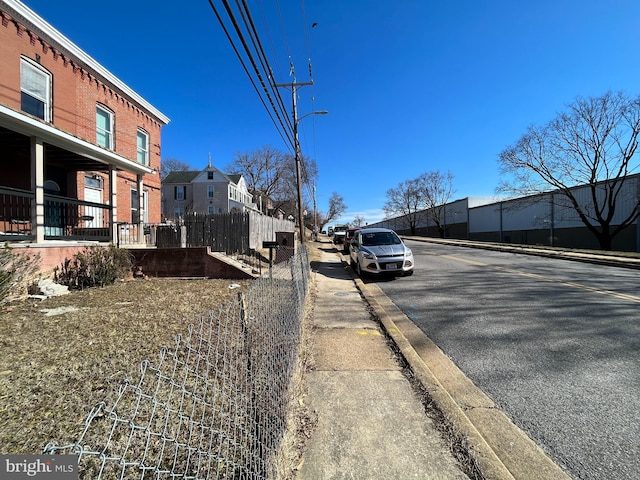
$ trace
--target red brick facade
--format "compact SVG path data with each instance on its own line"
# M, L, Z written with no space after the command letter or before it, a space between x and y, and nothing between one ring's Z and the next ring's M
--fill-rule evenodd
M101 105L113 113L114 122L113 137L113 152L132 161L137 162L137 129L143 130L148 136L149 167L155 172L143 176L144 190L148 192L147 216L150 223L161 221L160 140L161 128L168 120L159 118L139 104L125 92L119 90L83 63L49 44L43 35L33 32L7 12L0 11L0 104L17 111L21 111L20 70L21 58L29 59L50 73L52 80L50 125L85 141L96 144L96 106ZM130 200L131 190L137 187L136 175L124 170L117 170L118 221L131 222ZM94 172L70 172L67 186L77 188L73 195L82 200L84 195L84 176ZM103 185L108 186L108 174L95 172L102 178ZM108 191L105 187L103 195L108 197ZM108 203L109 198L102 198L104 203Z

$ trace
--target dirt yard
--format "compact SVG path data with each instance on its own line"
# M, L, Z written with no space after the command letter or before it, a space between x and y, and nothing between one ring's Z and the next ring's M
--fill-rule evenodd
M176 333L186 333L189 324L197 321L198 317L236 300L238 292L246 289L251 281L152 279L126 281L104 288L93 288L43 300L24 300L0 307L0 445L0 453L5 454L39 454L50 440L61 446L78 438L90 409L104 399L109 405L114 400L122 379L138 380L141 360L156 360L162 346L173 346ZM240 288L229 288L236 283Z

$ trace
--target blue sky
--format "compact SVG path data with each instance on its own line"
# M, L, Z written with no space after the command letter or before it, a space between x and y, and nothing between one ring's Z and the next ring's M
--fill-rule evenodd
M348 208L342 220L349 222L358 214L370 223L381 219L387 190L424 172L438 170L454 174L454 198L493 196L499 180L498 154L518 139L530 124L546 123L578 96L599 96L612 89L635 95L640 93L640 3L636 0L539 0L535 1L486 0L247 0L277 83L290 83L289 62L294 63L297 82L308 82L308 57L312 64L314 85L299 88L298 117L315 110L328 110L330 115L311 115L299 122L302 153L316 160L320 172L316 192L318 210L325 211L332 191L342 195ZM267 144L288 151L224 34L207 0L175 2L146 1L24 0L28 6L172 120L162 131L162 158L177 158L199 170L206 166L209 153L215 166L224 170L238 152L248 152ZM291 93L283 88L280 94L290 110ZM220 0L213 3L222 10Z

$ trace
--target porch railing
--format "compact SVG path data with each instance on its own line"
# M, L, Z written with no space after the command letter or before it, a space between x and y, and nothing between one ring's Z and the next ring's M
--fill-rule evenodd
M32 204L35 200L35 196L32 192L12 188L0 187L0 240L30 239L36 236L32 233L31 222L32 208Z
M44 217L45 239L111 241L110 229L111 206L98 203L88 202L76 199L48 194L44 194ZM0 240L6 241L30 240L35 238L35 226L32 220L32 210L35 203L35 193L28 191L0 186Z

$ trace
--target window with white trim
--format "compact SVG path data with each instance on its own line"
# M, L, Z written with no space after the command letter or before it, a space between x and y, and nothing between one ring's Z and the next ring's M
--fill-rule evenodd
M214 198L214 185L208 185L208 198Z
M137 135L137 160L139 164L145 165L149 165L149 135L144 131L138 128Z
M100 146L113 150L113 113L105 108L98 105L96 108L96 143Z
M214 214L215 212L215 207L213 205L209 205L208 208L208 213L210 214Z
M36 117L48 122L50 121L51 102L51 74L41 67L21 57L20 68L21 109L21 110Z

